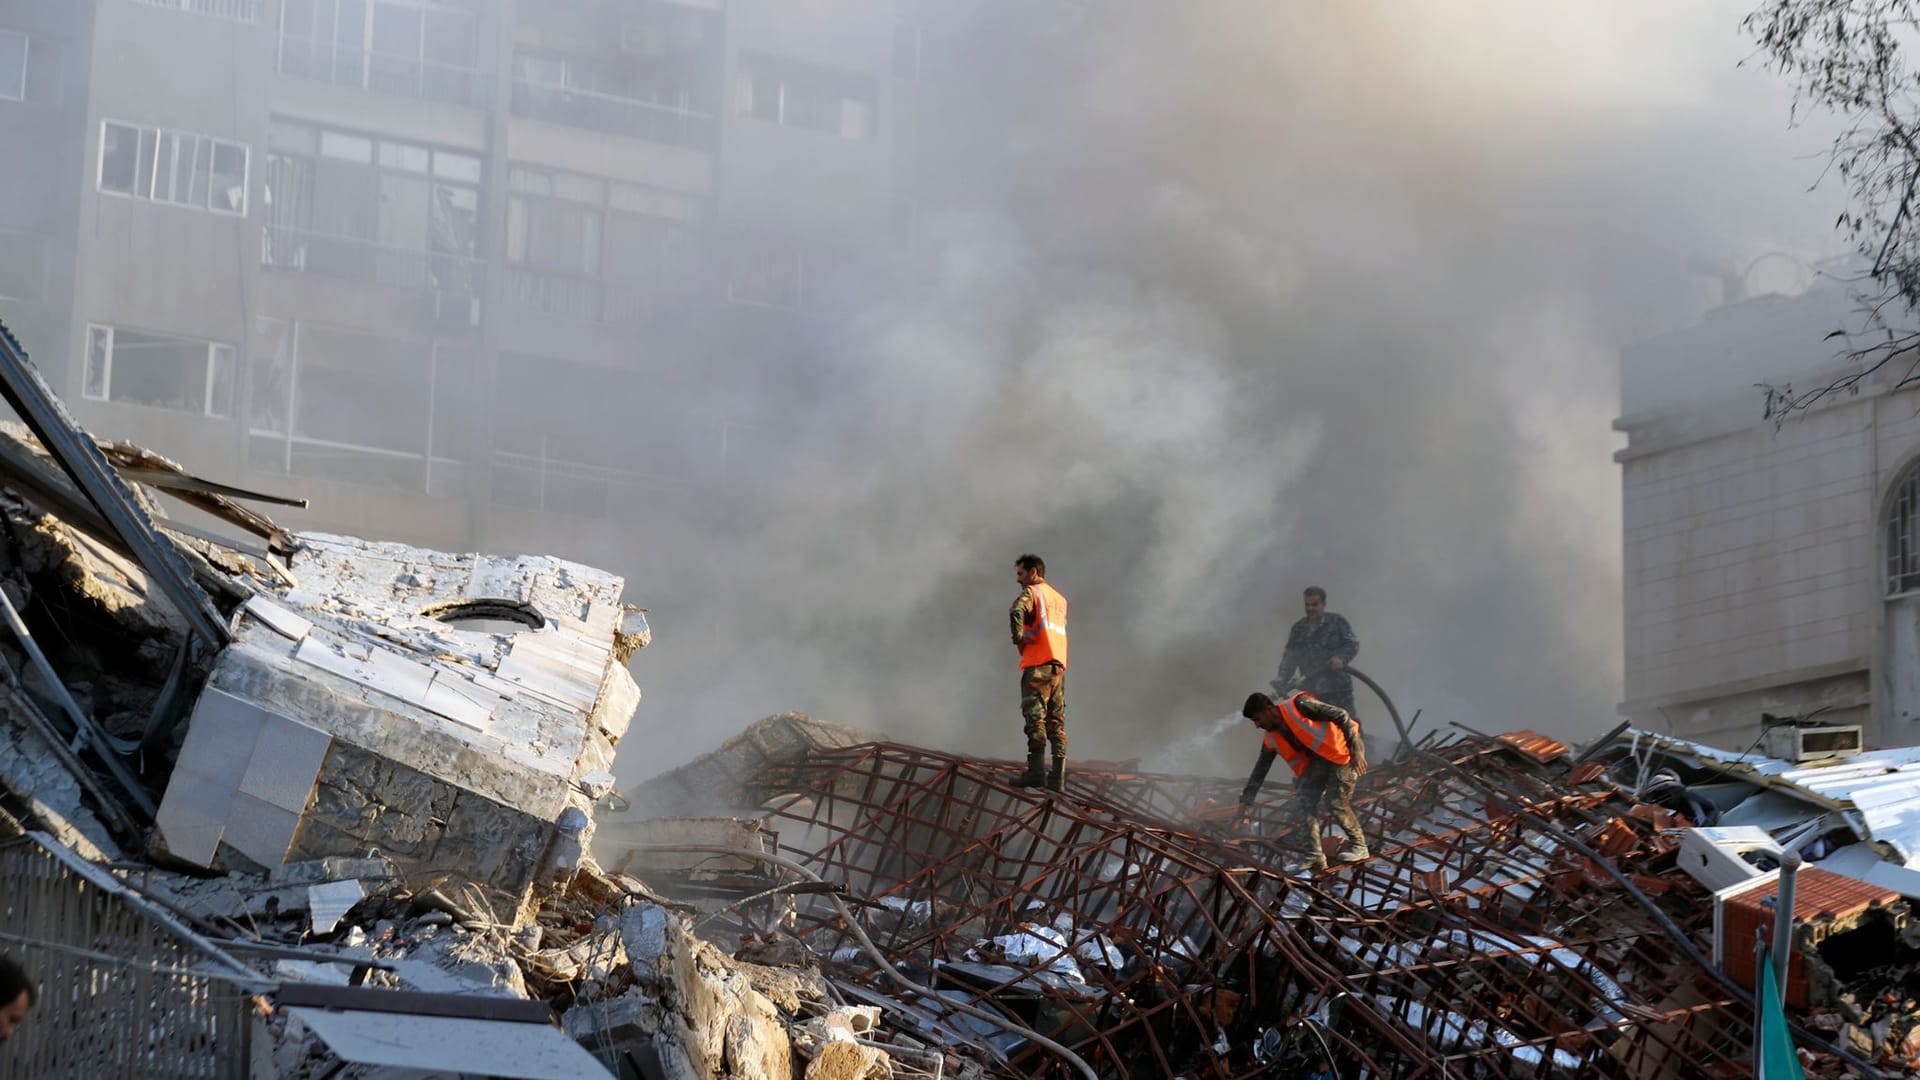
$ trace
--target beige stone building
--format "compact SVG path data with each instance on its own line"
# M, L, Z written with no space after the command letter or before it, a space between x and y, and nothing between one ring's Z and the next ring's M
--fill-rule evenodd
M1913 744L1920 707L1920 387L1898 385L1912 359L1898 359L1860 381L1857 392L1835 394L1783 419L1768 416L1762 383L1809 391L1864 367L1841 359L1852 338L1827 338L1835 329L1859 327L1857 305L1840 286L1821 284L1797 297L1766 296L1724 306L1691 327L1626 350L1622 364L1620 429L1628 442L1617 454L1623 487L1625 696L1619 712L1637 725L1739 750L1760 742L1764 714L1864 726L1867 745Z

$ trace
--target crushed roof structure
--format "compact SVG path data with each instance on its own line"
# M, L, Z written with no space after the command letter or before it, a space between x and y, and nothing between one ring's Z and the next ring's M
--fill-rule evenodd
M929 1041L973 1046L983 1066L1022 1075L1052 1070L1102 1076L1358 1075L1363 1076L1750 1076L1755 1021L1750 933L1744 985L1714 953L1714 925L1729 906L1677 863L1690 820L1633 792L1647 755L1633 755L1633 732L1576 760L1564 744L1527 732L1495 737L1460 730L1374 768L1355 800L1375 857L1334 872L1306 874L1290 831L1236 838L1218 828L1237 800L1238 780L1136 773L1127 763L1081 763L1062 797L1009 786L1009 764L881 742L847 745L844 737L759 766L738 809L775 832L796 876L841 886L793 896L790 909L738 908L738 932L751 942L789 925L846 999L870 1002ZM1844 877L1866 900L1809 886L1794 978L1826 988L1794 1028L1818 1075L1875 1075L1874 1064L1912 1064L1915 939L1899 896ZM689 769L734 774L757 754L733 748ZM1287 792L1268 787L1260 811L1266 822L1284 821Z

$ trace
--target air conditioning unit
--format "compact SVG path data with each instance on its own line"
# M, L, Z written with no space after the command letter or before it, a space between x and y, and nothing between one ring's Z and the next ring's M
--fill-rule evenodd
M1853 756L1863 751L1864 731L1863 725L1812 725L1782 724L1767 728L1764 737L1764 748L1767 756L1792 762L1804 762Z
M432 294L432 316L434 328L443 332L464 334L480 327L481 303L479 296L466 292L451 292L435 290Z
M1680 842L1674 865L1688 874L1712 891L1718 891L1777 870L1783 849L1766 830L1752 826L1702 827L1671 831L1667 835L1679 834Z

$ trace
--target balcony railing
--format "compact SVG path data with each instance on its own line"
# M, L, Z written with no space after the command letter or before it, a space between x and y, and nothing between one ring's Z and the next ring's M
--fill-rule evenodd
M191 13L243 22L256 22L259 4L257 0L136 0L151 6L164 7Z
M681 147L705 149L712 147L715 123L712 115L635 99L564 86L518 79L513 82L511 106L514 115L554 124Z
M415 290L436 289L444 292L480 295L485 285L485 262L476 258L421 249L388 247L366 240L271 225L263 228L261 262L267 268L298 271L395 288Z
M673 477L585 463L563 461L536 454L497 450L492 453L492 500L502 505L596 517L618 517L645 503L641 496L668 491L696 489L699 485L689 477Z
M492 108L493 89L492 74L474 69L428 62L416 59L343 48L330 41L289 35L279 38L277 68L281 74L370 90L374 92L481 109Z
M521 266L507 265L504 303L522 310L566 321L592 323L619 329L635 329L645 323L655 310L656 291L641 285L607 282L595 277L535 271Z

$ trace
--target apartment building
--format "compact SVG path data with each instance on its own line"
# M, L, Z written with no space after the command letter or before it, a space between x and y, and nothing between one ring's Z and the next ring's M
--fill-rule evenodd
M1637 725L1741 751L1760 741L1763 715L1863 725L1870 745L1920 744L1920 391L1908 382L1913 358L1905 357L1785 418L1770 414L1758 383L1811 391L1867 369L1840 356L1849 342L1830 333L1862 324L1858 302L1829 280L1797 296L1763 296L1720 307L1698 324L1627 350L1621 367L1621 418L1614 424L1629 440L1617 455L1623 483L1626 695L1619 711Z
M847 0L829 6L750 0L0 0L0 312L81 421L104 437L132 439L226 482L309 497L311 510L275 513L284 522L461 549L553 548L559 530L568 556L608 561L640 515L752 481L756 448L779 445L780 395L801 392L849 281L907 241L912 215L913 121L921 37L908 0Z

